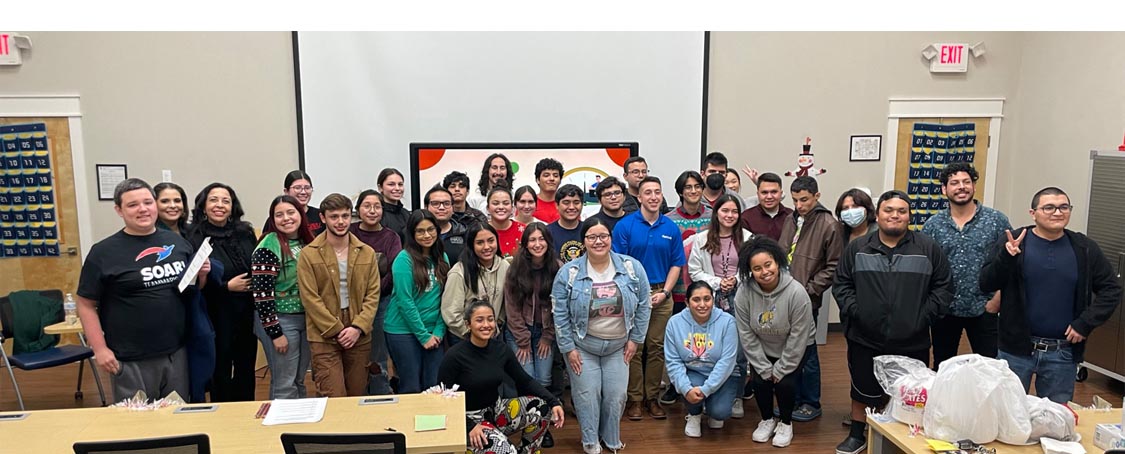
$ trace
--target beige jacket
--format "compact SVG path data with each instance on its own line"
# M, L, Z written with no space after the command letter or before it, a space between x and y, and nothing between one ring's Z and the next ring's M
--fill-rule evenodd
M447 331L465 340L468 333L468 327L463 317L468 301L475 298L487 298L494 309L498 328L504 322L504 291L507 275L510 265L507 260L495 259L490 269L481 269L478 278L478 292L474 293L465 282L463 262L459 262L450 269L442 295L441 314L447 326Z
M340 319L340 279L335 252L327 240L327 232L319 235L308 245L303 248L298 260L297 272L301 298L306 312L307 337L310 342L336 343L335 336L345 328ZM361 330L362 334L356 344L363 344L371 341L371 332L380 297L380 279L375 251L349 232L347 276L348 296L351 319L351 325Z

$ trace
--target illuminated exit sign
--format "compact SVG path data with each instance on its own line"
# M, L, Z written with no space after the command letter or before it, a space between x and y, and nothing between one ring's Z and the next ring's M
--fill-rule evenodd
M930 72L967 72L970 53L970 48L968 44L954 43L935 43L932 45L934 54L930 61L931 63Z

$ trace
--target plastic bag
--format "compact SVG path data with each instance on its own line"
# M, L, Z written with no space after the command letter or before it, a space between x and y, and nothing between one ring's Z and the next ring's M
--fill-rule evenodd
M1026 400L1029 411L1029 418L1031 426L1031 432L1028 441L1032 443L1044 437L1062 441L1072 442L1080 440L1076 430L1077 416L1071 409L1061 404L1053 402L1048 399L1027 395Z
M895 355L882 355L874 358L874 373L879 384L892 399L886 408L893 418L903 423L922 427L925 408L933 381L936 374L922 361L907 357Z
M941 363L931 388L923 419L926 432L930 437L948 441L969 439L978 444L984 444L997 440L1011 444L1026 444L1031 432L1031 426L1025 393L1017 376L1009 370L1006 361L988 358L975 354L967 354L954 357Z

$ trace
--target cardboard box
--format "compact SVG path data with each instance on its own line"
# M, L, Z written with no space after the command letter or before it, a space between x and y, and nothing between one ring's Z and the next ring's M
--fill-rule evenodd
M1094 440L1095 446L1104 450L1117 449L1121 449L1125 448L1125 435L1122 431L1122 425L1116 424L1098 424L1095 429Z

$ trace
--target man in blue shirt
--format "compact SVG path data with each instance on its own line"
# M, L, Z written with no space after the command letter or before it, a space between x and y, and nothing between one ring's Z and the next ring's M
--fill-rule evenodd
M942 361L957 355L963 330L967 334L973 353L994 358L997 354L998 328L997 315L985 311L986 304L999 305L1000 294L981 293L979 283L980 271L987 258L987 251L1001 239L1005 237L1004 232L1012 229L1008 219L1002 212L984 206L974 200L975 183L980 175L970 163L957 162L946 165L939 177L943 193L948 200L949 208L929 218L921 230L937 242L950 261L955 291L950 314L938 320L931 328L934 361L932 366L936 370Z
M559 252L559 256L564 263L575 259L585 251L582 239L579 234L579 229L581 221L581 215L584 203L582 190L575 184L565 184L555 192L555 202L560 218L548 224L547 228L551 235L553 242L552 246Z
M638 189L640 209L623 217L613 229L613 251L633 257L642 263L651 284L651 314L643 353L639 352L631 359L626 416L631 420L641 420L645 409L654 419L664 419L668 416L658 401L661 391L661 380L664 373L664 334L667 323L672 313L671 291L679 278L682 267L686 264L683 243L678 226L660 212L663 199L660 179L648 175L640 181ZM642 364L642 356L646 357Z
M1010 369L1019 377L1026 392L1029 388L1032 374L1036 376L1035 388L1039 396L1064 404L1073 398L1076 365L1083 361L1086 339L1094 329L1107 321L1113 314L1122 297L1122 290L1115 272L1097 244L1083 234L1067 230L1072 206L1068 196L1060 188L1048 187L1033 195L1030 212L1034 225L1006 232L1005 239L998 241L990 255L991 259L981 271L980 287L983 292L1001 291L999 310L999 358L1007 361Z

